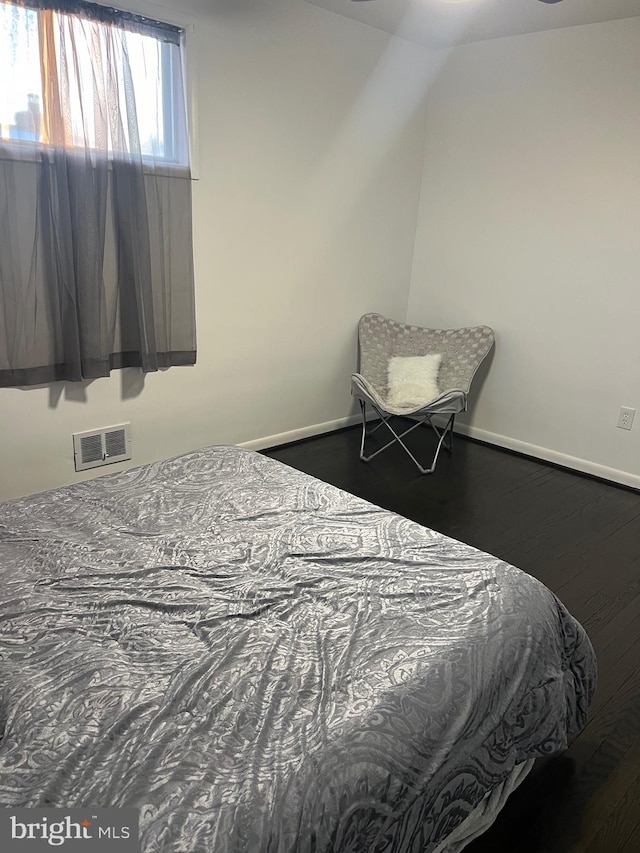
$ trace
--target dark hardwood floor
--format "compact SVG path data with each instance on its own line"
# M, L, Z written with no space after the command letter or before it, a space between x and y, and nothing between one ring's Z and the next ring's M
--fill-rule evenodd
M359 431L354 428L264 452L268 455L381 506L504 559L542 580L563 602L588 631L599 660L599 684L586 729L562 756L542 762L510 799L494 827L466 849L471 853L638 853L640 849L640 493L456 436L452 455L443 454L434 475L422 476L399 448L393 448L366 465L358 459ZM433 435L421 429L415 439L418 449L431 448Z

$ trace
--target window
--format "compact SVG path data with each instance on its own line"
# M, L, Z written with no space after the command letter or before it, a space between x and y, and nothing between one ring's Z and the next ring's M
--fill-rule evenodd
M11 2L0 0L0 81L13 80L13 85L0 87L0 139L37 142L95 149L100 143L97 136L106 129L108 149L115 155L129 152L137 145L143 156L186 166L188 159L186 116L177 106L184 102L176 87L181 85L181 31L174 27L86 3ZM104 113L117 107L121 114L126 114L125 104L132 95L135 102L137 139L130 138L131 126L123 125L119 133ZM115 24L122 30L120 39L109 41L109 28Z
M0 386L32 385L61 380L77 381L108 375L112 369L135 366L145 371L195 363L195 309L191 214L191 182L184 79L184 35L180 28L81 0L0 0Z

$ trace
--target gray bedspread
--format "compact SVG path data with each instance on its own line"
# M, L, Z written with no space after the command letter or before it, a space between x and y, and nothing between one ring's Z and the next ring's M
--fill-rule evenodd
M521 761L560 751L583 726L596 677L593 650L582 628L541 583L498 559L418 525L253 452L231 447L214 447L168 461L0 505L0 804L7 806L138 806L144 853L374 853L428 853Z

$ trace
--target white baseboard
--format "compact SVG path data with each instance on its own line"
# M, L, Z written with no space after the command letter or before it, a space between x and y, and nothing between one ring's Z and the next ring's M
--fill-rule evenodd
M640 475L634 474L605 466L577 457L565 454L539 446L464 424L456 423L455 432L473 438L543 460L597 477L635 488L640 490Z
M609 467L506 436L461 423L456 423L454 432L491 444L600 478L640 490L640 476L627 472ZM361 415L353 415L241 443L238 446L254 450L260 450L285 444L352 426L361 422Z
M330 432L357 424L361 422L361 415L358 414L321 423L250 441L239 443L238 446L253 450L260 450L285 444Z

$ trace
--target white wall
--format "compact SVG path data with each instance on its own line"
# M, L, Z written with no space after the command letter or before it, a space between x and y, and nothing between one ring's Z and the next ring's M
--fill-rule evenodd
M486 324L496 328L496 354L466 421L473 435L632 485L640 486L640 411L631 433L615 428L620 405L640 407L640 17L625 20L473 44L438 54L428 105L426 157L408 316L411 322L439 326Z
M425 49L296 0L175 0L177 11L196 16L195 37L199 143L199 180L194 185L194 226L199 356L196 368L176 368L142 378L137 371L115 371L112 377L78 386L58 384L38 389L0 389L0 500L77 481L73 466L71 432L131 421L136 465L209 444L250 442L343 419L353 412L348 379L354 367L357 319L364 311L375 310L402 318L406 312L424 147L424 103L429 57ZM158 17L171 18L171 10L159 7ZM111 473L125 466L114 465L94 473Z

